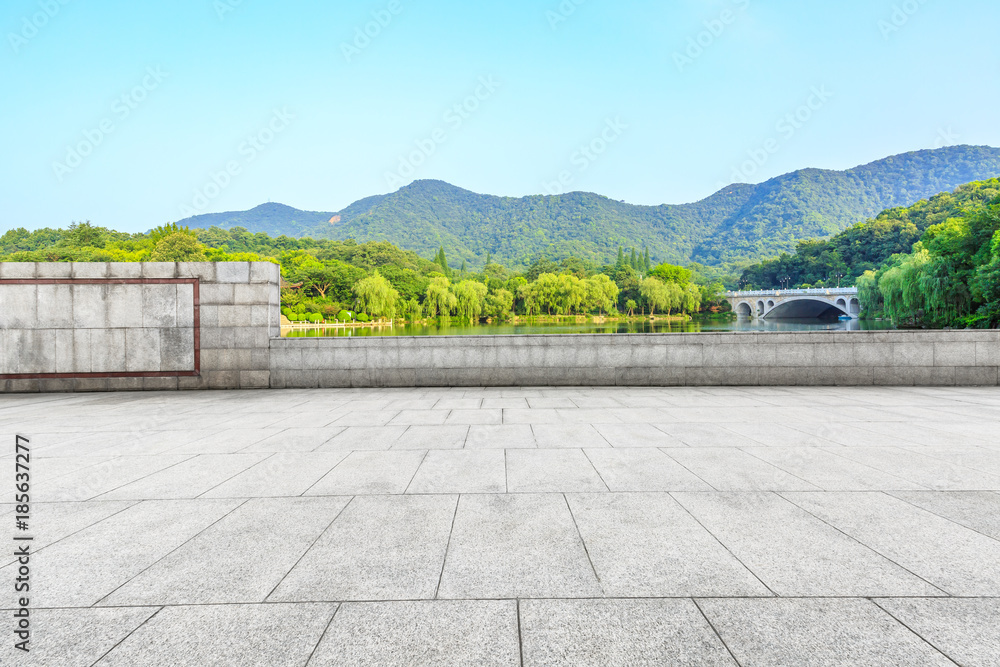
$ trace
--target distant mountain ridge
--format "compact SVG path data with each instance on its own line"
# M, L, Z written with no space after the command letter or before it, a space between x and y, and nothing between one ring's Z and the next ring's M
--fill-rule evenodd
M309 212L274 203L264 204L249 211L200 215L179 222L193 228L242 226L253 232L302 237L389 241L429 257L443 244L450 259L479 267L488 253L499 262L517 266L542 253L555 257L573 255L596 262L614 261L618 247L649 247L653 260L684 264L694 261L709 265L760 259L794 249L799 240L828 237L889 208L905 206L969 182L1000 176L1000 149L983 146L956 146L897 155L845 171L803 169L756 184L733 184L698 202L679 205L642 206L623 203L592 193L576 192L554 196L500 197L473 193L441 181L419 180L391 194L367 197L338 212Z

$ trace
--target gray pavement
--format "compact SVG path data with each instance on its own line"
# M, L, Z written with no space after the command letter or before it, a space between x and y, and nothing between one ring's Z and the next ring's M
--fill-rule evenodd
M1000 392L994 389L848 388L458 388L440 389L18 395L0 396L0 432L4 437L0 539L13 538L13 435L32 437L32 653L13 651L7 611L0 665L262 665L510 665L796 665L1000 665ZM14 609L14 557L0 557L1 607Z

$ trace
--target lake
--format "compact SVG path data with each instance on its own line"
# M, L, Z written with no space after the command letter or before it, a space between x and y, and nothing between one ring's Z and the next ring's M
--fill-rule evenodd
M740 318L735 320L694 320L687 322L647 321L597 323L593 322L520 322L516 324L483 324L473 325L466 322L455 321L436 324L406 324L384 327L340 328L283 330L282 335L289 337L410 336L434 336L560 334L606 334L685 333L739 331L769 331L773 332L882 330L894 328L889 321L758 320Z

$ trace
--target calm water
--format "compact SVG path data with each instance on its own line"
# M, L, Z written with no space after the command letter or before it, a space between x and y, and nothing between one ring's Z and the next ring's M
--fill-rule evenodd
M424 325L403 324L392 327L375 327L336 329L318 329L296 330L282 333L289 337L387 336L482 335L651 333L671 333L738 331L765 331L784 332L824 330L843 331L882 329L892 329L889 321L840 321L796 320L772 321L741 318L733 321L704 320L679 323L658 321L622 322L604 323L546 322L472 325L464 322L454 321L447 323Z

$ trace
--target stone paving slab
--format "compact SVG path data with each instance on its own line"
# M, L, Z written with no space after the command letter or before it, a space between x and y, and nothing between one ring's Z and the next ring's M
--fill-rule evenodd
M1000 601L1000 393L994 388L470 387L0 396L0 439L32 435L33 651L28 658L0 646L0 664L29 665L668 665L1000 665ZM13 609L14 558L0 558L1 608ZM13 475L0 475L0 520L13 523ZM0 449L10 471L13 451Z

